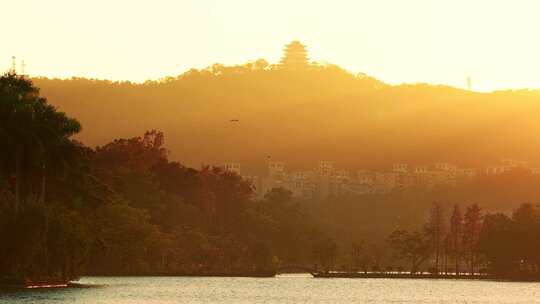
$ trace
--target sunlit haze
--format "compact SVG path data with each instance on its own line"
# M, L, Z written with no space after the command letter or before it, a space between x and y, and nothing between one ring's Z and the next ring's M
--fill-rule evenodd
M25 60L27 73L33 76L64 77L76 76L119 80L142 81L180 74L191 68L202 68L216 63L239 64L262 57L273 63L279 61L283 45L294 39L300 40L308 47L311 60L339 65L353 73L362 72L392 84L426 82L465 87L467 76L471 77L473 90L484 91L515 88L540 88L540 42L538 38L540 2L532 0L499 1L477 0L432 1L428 0L392 1L388 0L286 1L218 0L91 1L57 0L49 1L3 1L0 7L3 28L0 52L0 70L9 69L12 55Z
M375 303L504 304L538 302L540 275L540 0L30 0L0 0L1 40L0 57L0 303L80 304L85 303L242 303L265 304L370 302Z

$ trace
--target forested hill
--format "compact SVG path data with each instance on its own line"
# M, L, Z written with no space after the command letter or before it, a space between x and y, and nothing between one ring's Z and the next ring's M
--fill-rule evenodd
M202 163L242 162L248 168L261 169L268 156L288 163L293 168L309 168L319 160L335 160L338 167L349 168L388 167L392 162L427 163L435 161L447 161L466 166L479 166L506 157L528 160L533 164L540 163L540 142L536 139L540 126L540 91L524 91L477 93L444 86L432 86L423 84L391 86L365 75L353 75L335 66L319 66L300 71L281 70L260 60L240 66L215 65L203 70L192 70L178 76L139 84L114 82L76 78L65 80L39 78L34 80L48 99L61 110L79 119L85 128L79 137L86 145L102 145L117 137L130 137L156 127L168 135L167 145L171 151L171 158L180 160L187 165L198 167Z

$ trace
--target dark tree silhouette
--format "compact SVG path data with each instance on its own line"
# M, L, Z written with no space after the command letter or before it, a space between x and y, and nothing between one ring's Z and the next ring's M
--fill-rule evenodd
M430 219L426 227L426 231L429 236L435 255L435 272L439 274L439 265L441 253L444 243L444 237L445 231L443 210L441 206L438 202L434 202L432 206L430 215Z
M431 248L429 240L420 232L410 232L402 230L396 230L388 237L388 242L398 258L409 261L410 265L410 273L413 274L418 272L420 267L429 257L431 253Z
M455 272L456 276L459 275L459 271L460 259L462 251L461 245L463 230L463 220L459 206L455 205L452 215L450 219L450 228L451 250L454 257L455 267Z
M478 244L480 236L480 232L482 225L482 219L481 210L477 204L473 204L467 208L464 216L463 231L463 241L462 239L464 257L469 267L469 273L474 275L477 260L478 250Z

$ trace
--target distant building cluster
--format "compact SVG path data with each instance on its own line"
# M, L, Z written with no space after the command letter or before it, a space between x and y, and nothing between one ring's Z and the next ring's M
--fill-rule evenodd
M263 177L244 175L241 170L241 163L228 163L223 165L224 169L235 173L252 182L255 188L257 197L264 197L265 193L274 188L283 188L291 191L294 197L303 199L337 197L361 195L376 195L387 194L393 191L416 187L421 188L431 188L437 186L454 186L460 181L471 181L479 175L497 175L517 169L524 169L533 174L540 174L540 168L529 168L527 162L510 159L502 159L499 164L486 166L480 169L474 168L460 168L453 164L442 162L424 166L411 166L405 163L397 163L387 170L359 170L355 172L336 168L333 161L319 161L316 167L311 170L303 171L288 171L284 162L272 161L268 162L267 174Z

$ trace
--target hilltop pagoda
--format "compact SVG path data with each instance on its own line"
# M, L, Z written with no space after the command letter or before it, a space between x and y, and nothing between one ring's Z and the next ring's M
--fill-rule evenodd
M294 39L290 44L286 45L284 50L284 54L280 62L280 66L285 69L304 69L309 66L308 57L307 51L305 46L298 41Z

